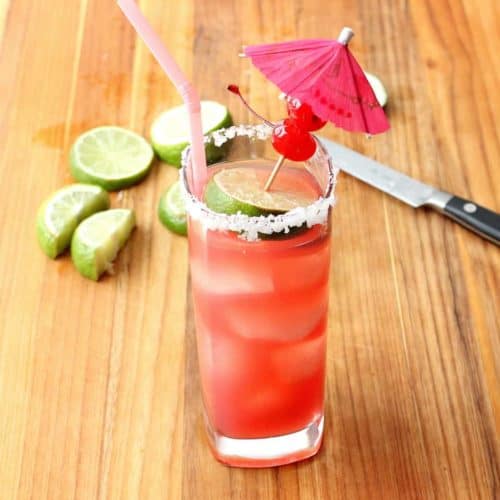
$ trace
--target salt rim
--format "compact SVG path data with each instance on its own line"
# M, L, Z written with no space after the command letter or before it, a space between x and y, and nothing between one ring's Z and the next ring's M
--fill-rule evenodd
M249 241L259 241L259 234L289 233L291 229L306 224L308 228L318 224L324 224L327 220L329 209L336 204L335 189L339 169L333 165L326 151L317 139L317 147L313 160L319 153L325 155L330 165L327 189L327 195L320 197L311 204L305 207L297 207L283 214L273 215L250 216L239 213L230 215L215 212L209 209L206 204L196 198L189 190L187 179L187 169L190 146L185 148L182 153L180 180L186 203L186 211L192 218L201 222L206 230L233 231L240 233L240 237ZM218 147L237 136L248 137L252 139L268 140L272 133L272 128L264 123L257 125L239 125L217 130L204 136L204 143L212 143Z

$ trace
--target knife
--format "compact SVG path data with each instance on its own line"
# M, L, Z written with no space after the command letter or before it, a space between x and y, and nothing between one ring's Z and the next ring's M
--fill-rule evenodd
M334 164L347 173L415 208L427 206L447 216L495 244L500 246L500 215L471 201L438 189L411 178L393 169L337 143L324 138L319 139L333 159Z

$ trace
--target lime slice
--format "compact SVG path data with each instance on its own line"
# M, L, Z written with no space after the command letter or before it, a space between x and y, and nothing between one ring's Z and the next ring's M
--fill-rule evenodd
M91 183L99 185L108 190L117 190L135 184L147 175L150 169L154 155L151 145L142 137L131 131L119 127L105 126L92 129L78 137L71 150L70 157L71 170L73 175L78 181Z
M373 90L376 98L380 105L380 106L384 107L387 103L388 98L388 94L383 84L379 78L371 73L365 72L365 75Z
M160 158L167 163L175 166L180 167L182 152L190 141L189 115L185 106L181 105L173 108L162 113L154 122L151 128L151 140L155 151ZM221 104L214 101L201 101L201 113L203 132L205 134L219 129L228 127L232 125L232 119L227 108ZM206 145L206 155L208 163L213 163L221 159L225 155L227 143L221 147L217 147L211 143Z
M184 195L179 181L175 181L165 192L160 199L158 207L158 216L163 225L172 231L183 236L187 234L187 230L186 209Z
M74 233L71 243L71 254L74 265L82 275L90 279L97 281L103 272L112 270L112 262L127 240L135 225L135 215L132 209L112 209L97 213L86 219L79 225Z
M222 170L215 174L205 188L204 201L210 209L216 212L227 214L235 214L239 212L249 216L257 216L270 213L277 214L286 212L294 208L308 206L316 199L296 193L276 190L264 191L264 184L255 171L249 168L234 168Z
M109 195L100 187L87 184L72 184L57 191L53 194L40 206L37 216L37 238L42 249L50 258L55 258L69 246L73 232L81 221L95 212L107 209L109 205Z

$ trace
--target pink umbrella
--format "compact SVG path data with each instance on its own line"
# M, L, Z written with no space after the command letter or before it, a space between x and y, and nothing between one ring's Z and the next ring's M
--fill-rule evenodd
M329 40L317 39L248 46L244 48L244 53L263 74L280 88L284 93L309 105L317 116L326 121L330 121L345 130L373 134L384 132L389 128L389 123L364 73L347 46L354 33L350 28L344 28L337 40Z

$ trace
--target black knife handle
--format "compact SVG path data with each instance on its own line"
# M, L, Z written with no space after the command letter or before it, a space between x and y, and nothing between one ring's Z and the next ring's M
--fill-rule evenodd
M500 215L473 202L454 195L446 204L443 210L445 214L464 226L496 244L500 246Z

